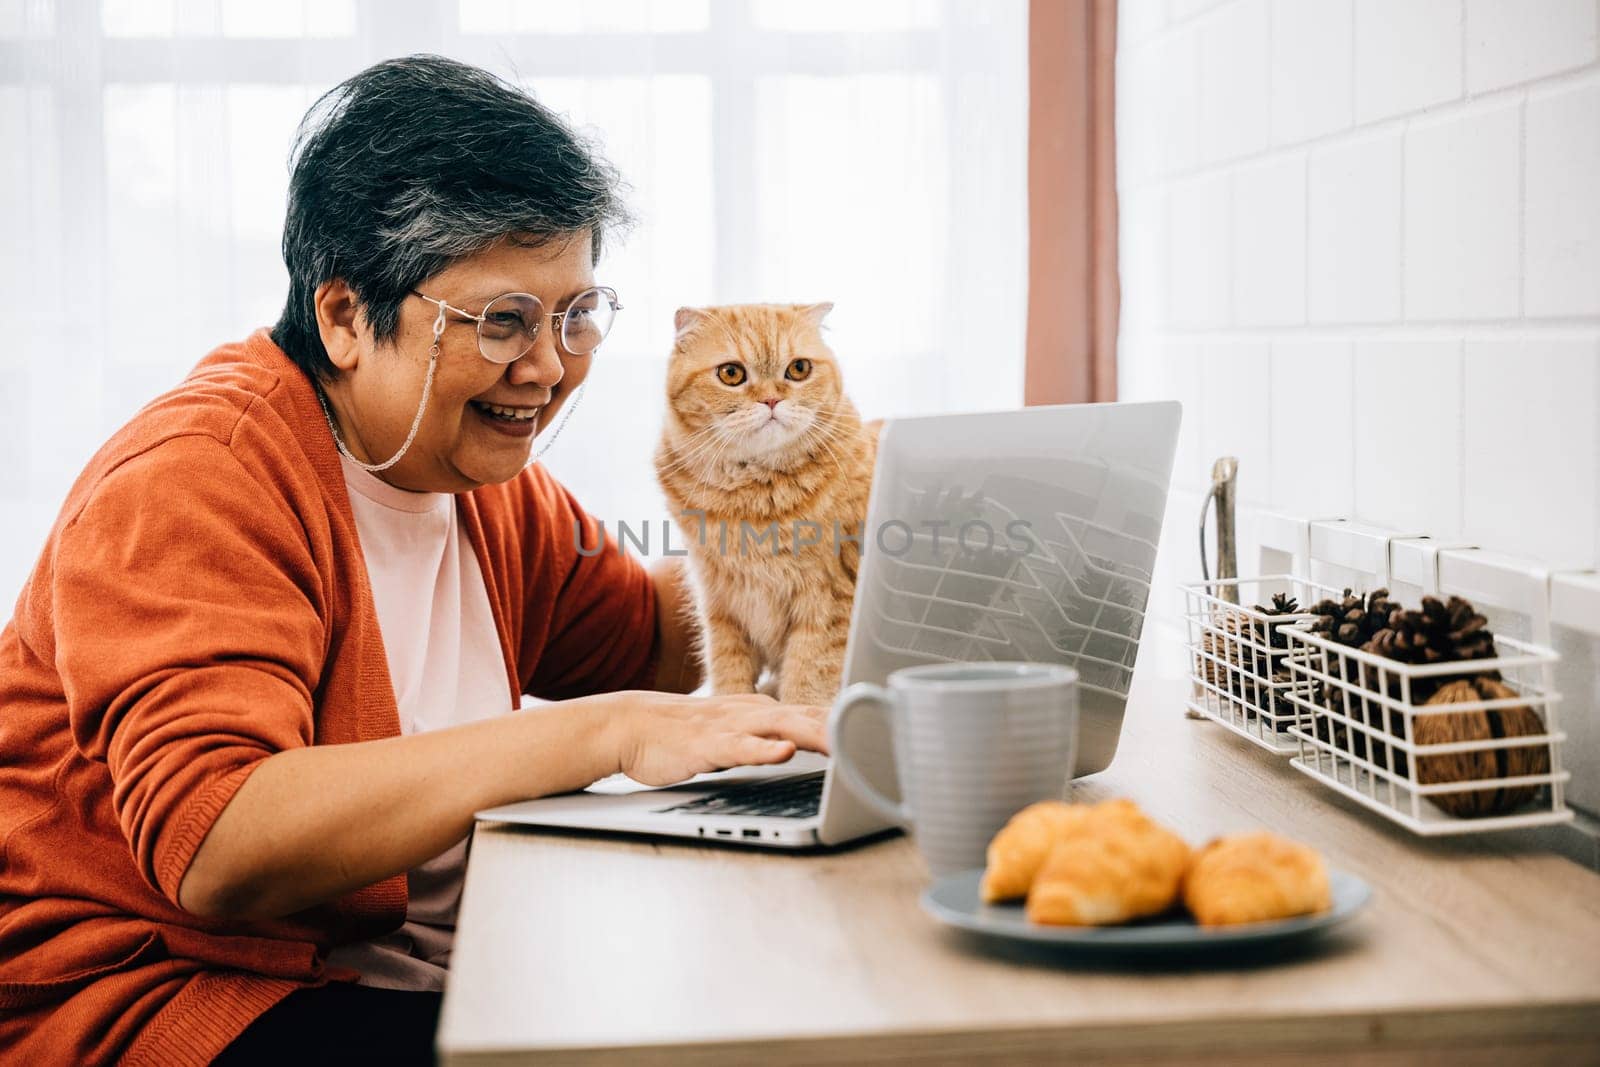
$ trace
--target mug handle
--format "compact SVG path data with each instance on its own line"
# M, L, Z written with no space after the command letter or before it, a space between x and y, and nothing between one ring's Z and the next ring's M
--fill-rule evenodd
M853 711L868 702L889 707L893 702L893 696L880 686L864 682L851 685L840 696L833 708L829 723L829 744L835 767L842 775L849 789L878 814L899 826L909 826L910 814L904 803L892 802L871 786L850 759L841 743L846 720Z

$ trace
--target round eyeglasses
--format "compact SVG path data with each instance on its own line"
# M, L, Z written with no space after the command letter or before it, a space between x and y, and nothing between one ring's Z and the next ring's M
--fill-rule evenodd
M562 312L548 313L539 297L526 293L508 293L492 299L480 314L475 314L412 289L412 294L438 306L440 320L450 311L476 323L480 352L485 359L496 364L510 364L525 355L533 346L546 319L550 321L562 348L571 355L582 356L592 354L605 338L622 306L614 289L596 286L579 293ZM443 321L435 320L435 334L442 332Z

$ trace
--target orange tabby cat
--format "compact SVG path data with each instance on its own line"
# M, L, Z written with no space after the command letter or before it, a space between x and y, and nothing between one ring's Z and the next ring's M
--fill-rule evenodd
M657 477L686 539L701 621L706 672L715 695L755 691L763 668L772 672L768 682L781 702L829 704L839 686L876 445L875 427L865 427L844 392L840 370L819 329L831 303L807 305L748 305L678 310L677 335L667 377L668 410L656 459Z

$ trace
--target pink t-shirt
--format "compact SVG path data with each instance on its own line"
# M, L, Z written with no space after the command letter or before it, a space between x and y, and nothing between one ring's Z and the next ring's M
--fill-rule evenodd
M403 735L484 719L509 711L504 660L481 569L450 494L409 492L390 485L341 456L346 483L373 594ZM468 838L407 873L409 903L404 926L375 940L334 948L328 962L361 971L361 984L395 989L442 990L445 981L465 867Z

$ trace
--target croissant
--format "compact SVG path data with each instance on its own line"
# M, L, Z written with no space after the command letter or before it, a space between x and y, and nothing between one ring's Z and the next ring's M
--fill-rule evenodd
M980 895L986 904L1025 897L1052 846L1087 816L1091 806L1071 804L1059 801L1046 801L1031 805L1014 815L992 840L988 848L986 869L980 884Z
M1056 925L1098 925L1119 923L1167 911L1177 899L1190 851L1183 839L1149 819L1131 800L1113 800L1098 805L1052 847L1037 874L1027 900L1027 917L1034 922Z
M1322 857L1309 847L1266 832L1254 832L1215 839L1196 854L1184 878L1183 897L1188 909L1200 925L1211 926L1267 921L1323 911L1332 906L1328 875Z

